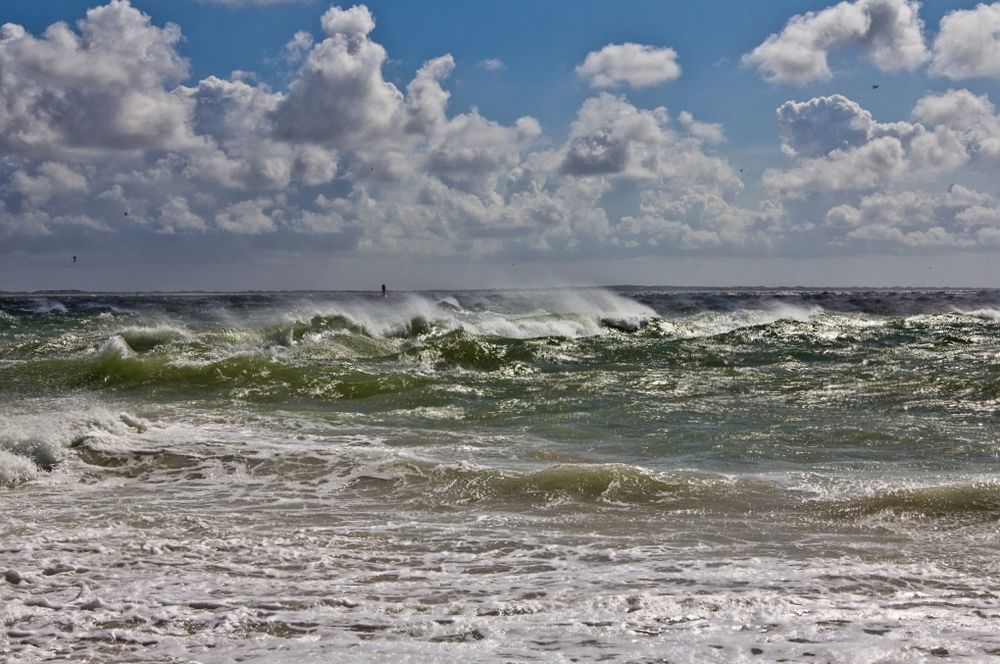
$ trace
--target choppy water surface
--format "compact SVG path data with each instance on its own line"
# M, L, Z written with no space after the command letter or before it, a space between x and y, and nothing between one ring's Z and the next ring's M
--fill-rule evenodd
M0 573L0 654L12 661L259 662L348 661L843 661L984 660L1000 654L1000 481L1000 291L705 291L625 288L598 290L397 294L385 300L352 293L0 296Z

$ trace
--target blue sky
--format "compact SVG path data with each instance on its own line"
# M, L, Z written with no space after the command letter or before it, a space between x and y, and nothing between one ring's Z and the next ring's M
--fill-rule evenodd
M832 2L647 1L371 2L355 7L314 1L274 3L196 0L45 0L1 7L0 98L18 101L0 109L0 289L79 287L99 289L363 288L387 280L413 288L609 283L883 285L1000 285L992 268L1000 243L1000 83L1000 3L887 0Z

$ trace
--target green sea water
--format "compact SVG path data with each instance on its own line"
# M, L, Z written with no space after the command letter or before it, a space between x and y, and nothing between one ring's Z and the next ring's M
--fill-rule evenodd
M760 661L920 661L928 657L986 658L1000 653L998 556L1000 413L1000 292L967 290L715 290L620 288L394 294L386 299L355 293L7 295L0 299L0 557L10 574L0 589L1 651L20 661L381 661L387 657L424 661Z

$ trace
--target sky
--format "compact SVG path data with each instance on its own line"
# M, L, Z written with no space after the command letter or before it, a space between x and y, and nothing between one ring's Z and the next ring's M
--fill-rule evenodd
M520 0L463 2L380 0L354 5L305 0L41 0L0 4L0 290L377 290L492 288L617 284L700 286L1000 286L1000 2L881 0L746 2L742 0Z

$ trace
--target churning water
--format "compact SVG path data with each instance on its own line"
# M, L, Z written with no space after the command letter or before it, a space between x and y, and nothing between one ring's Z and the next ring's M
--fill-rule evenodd
M349 293L0 296L0 654L14 661L246 662L407 661L863 661L981 660L1000 654L1000 462L1000 291L733 291L626 288L402 294L384 299Z

